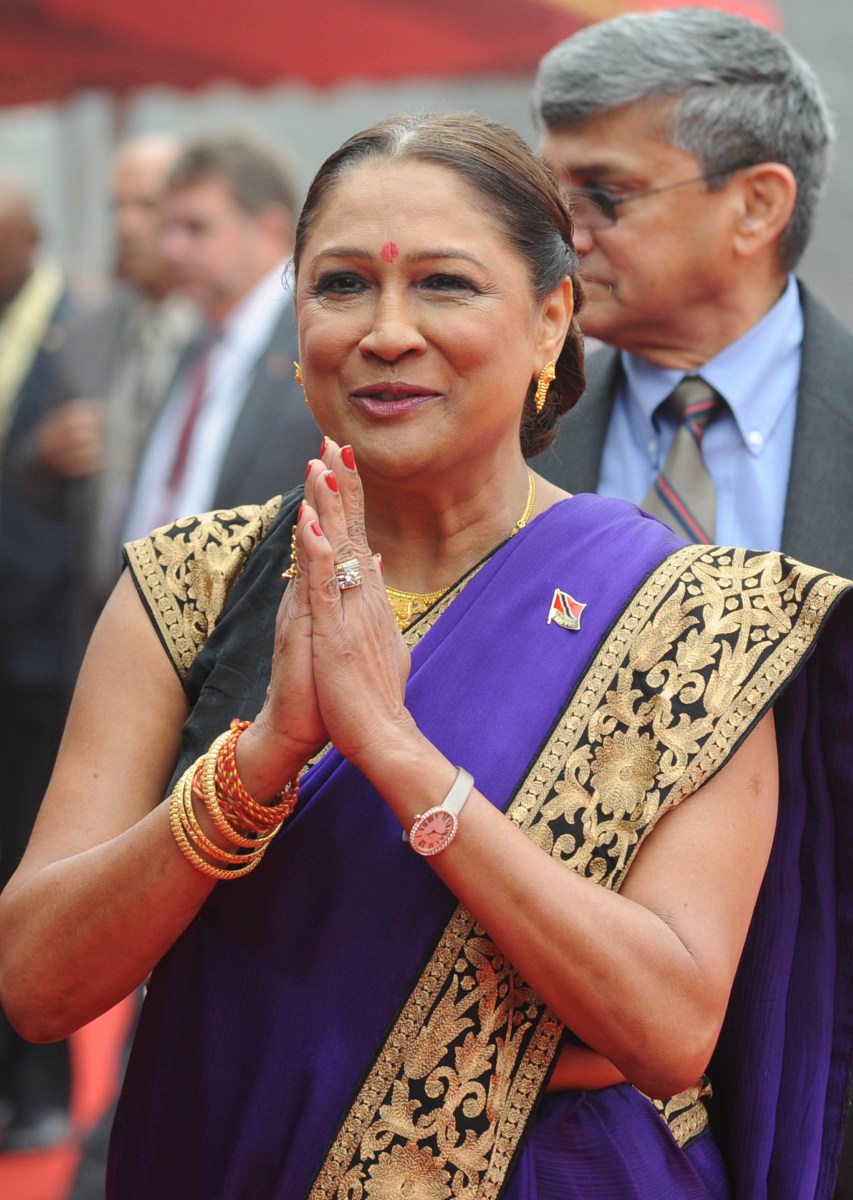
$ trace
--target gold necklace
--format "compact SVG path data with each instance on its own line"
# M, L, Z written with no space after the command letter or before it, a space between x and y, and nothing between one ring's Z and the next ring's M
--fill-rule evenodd
M393 588L386 584L385 588L398 628L403 630L417 617L421 615L445 594L450 588L443 588L429 593L416 593ZM535 477L532 471L528 470L528 492L526 504L522 515L509 531L508 538L513 536L527 525L531 515L535 499Z

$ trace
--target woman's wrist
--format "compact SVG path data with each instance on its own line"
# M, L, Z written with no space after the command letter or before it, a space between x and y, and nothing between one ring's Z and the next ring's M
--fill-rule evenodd
M454 782L459 764L454 764L426 738L411 719L409 725L396 726L385 731L383 736L374 740L367 751L354 763L384 798L406 831L410 829L417 815L441 803Z
M241 735L237 742L235 750L236 764L240 779L248 792L260 803L268 802L296 778L318 748L296 746L287 736L268 727L260 715Z

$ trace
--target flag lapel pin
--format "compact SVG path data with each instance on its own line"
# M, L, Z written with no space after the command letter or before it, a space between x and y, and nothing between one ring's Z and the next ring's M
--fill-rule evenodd
M549 624L553 622L566 629L576 631L580 629L581 614L587 605L576 600L568 593L559 589L555 589L551 604L547 623Z

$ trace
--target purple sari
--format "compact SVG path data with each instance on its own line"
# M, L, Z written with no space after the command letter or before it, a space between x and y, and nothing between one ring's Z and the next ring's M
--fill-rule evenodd
M402 843L399 823L363 777L332 749L304 775L299 807L255 874L218 888L153 974L118 1114L111 1151L108 1196L123 1199L361 1197L477 1195L532 1200L578 1196L702 1200L729 1196L725 1167L708 1132L682 1148L651 1102L628 1086L541 1097L564 1031L427 866ZM608 824L613 753L627 747L640 769L654 748L637 729L590 736L628 656L652 704L674 603L680 607L685 647L699 602L731 619L714 589L746 567L682 545L664 527L618 502L583 496L554 507L504 546L421 624L406 701L426 736L474 775L479 789L546 848L606 886L618 888L643 837L661 814L718 770L804 659L840 588L813 571L801 589L776 586L787 568L777 556L756 556L759 585L789 607L798 635L772 635L716 722L700 717L693 697L671 723L674 732L689 718L702 733L678 772L647 771L648 815ZM820 722L796 728L810 674L801 672L784 729L783 765L801 768L785 797L777 842L714 1075L719 1111L712 1114L740 1197L828 1196L850 1056L850 965L834 952L842 922L850 935L849 899L836 889L831 793L845 756L834 746L820 747ZM293 504L260 537L241 527L233 537L240 569L222 614L168 615L175 596L199 595L200 562L223 564L223 529L187 521L128 550L136 580L176 664L188 666L185 685L193 706L176 775L237 715L251 718L262 705ZM555 587L587 605L577 631L547 621ZM828 659L850 713L850 639ZM182 594L174 540L188 544L194 565ZM216 624L200 651L180 658L195 629ZM816 1190L783 1190L793 1156L798 1177ZM789 1140L798 1120L805 1135L805 1162ZM599 808L560 801L580 794L607 802ZM807 801L822 810L821 825L805 819ZM791 952L779 963L780 937ZM836 1056L822 1077L814 1069ZM778 916L780 880L787 890Z

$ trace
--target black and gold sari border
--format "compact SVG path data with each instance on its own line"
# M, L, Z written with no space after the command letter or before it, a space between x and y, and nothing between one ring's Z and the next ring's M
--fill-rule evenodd
M806 656L828 612L848 583L774 554L687 545L662 562L629 601L582 678L506 812L547 853L599 884L618 890L639 846L661 816L701 786L724 764ZM461 905L454 913L357 1094L316 1177L309 1200L365 1200L390 1194L497 1199L560 1045L563 1026L518 975ZM701 1088L653 1104L679 1144L687 1144L708 1126ZM432 626L447 606L441 602L411 628L413 639Z
M262 505L251 505L183 518L125 546L126 559L141 597L149 611L161 640L179 676L183 679L219 620L230 589L254 550L266 535L281 506L280 495Z

